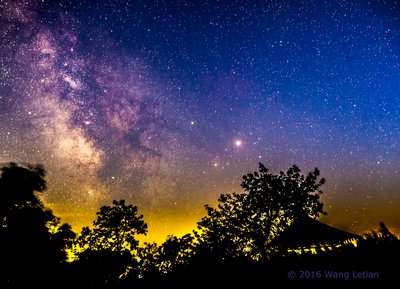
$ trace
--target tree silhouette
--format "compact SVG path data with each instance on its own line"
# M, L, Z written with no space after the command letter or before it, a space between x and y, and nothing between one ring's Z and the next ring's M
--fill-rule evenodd
M257 260L268 257L268 245L270 241L286 228L296 218L305 214L315 218L322 214L326 214L323 210L323 204L318 200L322 192L320 188L325 182L324 178L318 179L321 172L316 168L306 176L302 175L298 166L294 165L285 172L281 172L277 175L269 173L268 169L263 164L259 162L259 171L245 175L241 186L245 193L223 194L219 196L217 209L206 204L207 215L198 224L199 232L197 233L202 247L225 260L231 258L248 258Z
M19 165L15 163L10 163L1 167L0 188L0 223L0 254L4 265L0 284L2 288L9 288L30 285L38 285L45 281L42 272L48 272L47 280L57 278L61 270L60 266L66 262L66 251L70 246L75 235L68 224L60 225L60 219L54 216L50 210L46 209L35 193L44 191L46 187L45 171L42 165Z
M156 278L160 275L159 268L159 257L160 253L159 251L159 247L156 242L149 243L145 242L143 247L138 248L137 255L139 259L137 271L132 273L141 278Z
M9 163L1 168L0 189L1 196L0 209L0 213L3 219L10 211L26 206L43 208L43 205L34 192L43 192L46 188L45 171L42 165L37 165L35 166L31 165L21 166L15 163Z
M170 288L165 284L170 284L175 288L180 288L178 280L187 280L181 275L189 276L186 270L195 269L190 266L195 252L194 250L195 246L194 242L195 238L192 234L186 234L180 238L170 234L165 241L159 246L155 243L144 243L144 246L137 249L138 265L136 271L132 269L130 276L130 280L139 277L140 281L139 283L145 288Z
M179 238L172 235L168 236L167 240L159 247L159 255L158 259L159 265L159 269L161 273L166 273L170 272L175 268L189 263L191 257L193 256L194 246L193 242L194 238L191 234L187 234Z
M135 236L139 234L147 234L147 225L143 219L143 215L138 215L137 207L132 205L126 205L124 200L117 201L113 200L112 206L102 206L97 214L97 218L93 223L93 228L84 227L75 244L76 249L79 259L73 263L75 278L78 279L82 286L88 287L113 288L121 286L122 277L129 275L133 279L137 277L138 271L138 262L135 258L139 243Z
M137 248L139 242L135 238L135 234L147 234L147 225L143 219L143 215L138 215L137 207L132 205L126 205L124 200L117 201L113 200L113 206L102 206L97 214L97 218L93 223L93 228L84 227L77 241L77 243L81 250L107 251L121 253L125 251L131 251Z
M199 231L179 237L171 235L159 246L155 243L146 243L141 248L135 236L147 233L147 225L139 214L136 206L126 205L124 200L112 202L112 206L102 206L91 228L85 226L77 239L68 224L61 224L60 219L44 206L37 194L46 191L45 169L40 165L24 165L9 163L0 168L0 254L2 266L0 273L0 288L46 288L61 287L70 288L77 284L86 288L186 288L196 279L196 286L233 288L254 287L263 282L279 282L284 287L302 287L312 285L329 288L328 279L298 280L288 279L287 272L307 269L311 271L337 270L345 272L356 271L377 271L380 279L370 280L351 280L339 285L344 288L373 288L393 284L397 275L397 267L392 265L400 256L400 239L381 222L379 230L365 234L357 242L357 246L347 243L330 248L318 249L317 255L306 251L301 254L271 254L270 242L284 230L297 218L308 216L315 218L325 213L319 198L322 193L320 188L325 182L317 169L304 176L296 165L283 172L271 174L263 164L259 163L259 171L245 175L242 183L243 193L221 194L217 208L206 205L207 214L198 224ZM66 249L77 246L78 259L70 264L66 263Z
M378 231L373 230L370 232L365 234L365 240L368 242L375 243L378 245L381 243L386 243L384 242L391 243L399 243L400 241L398 237L389 230L383 222L380 222Z

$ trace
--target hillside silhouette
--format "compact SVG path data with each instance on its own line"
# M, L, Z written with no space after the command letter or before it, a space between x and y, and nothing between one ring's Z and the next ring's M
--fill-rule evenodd
M181 237L169 236L162 244L150 243L140 244L136 236L148 233L145 218L136 206L127 203L123 200L114 200L111 205L105 205L99 209L91 227L85 227L77 235L68 224L61 224L60 219L44 206L37 194L46 191L46 170L40 165L8 163L1 167L0 186L0 244L2 268L0 274L0 288L154 288L250 288L254 287L309 288L377 288L390 285L396 281L397 265L400 255L400 241L382 222L379 229L363 235L352 234L327 225L317 220L320 214L325 214L320 197L325 180L317 168L306 175L302 174L300 168L294 165L285 172L273 174L260 162L258 172L246 174L241 185L243 193L220 194L217 207L205 205L206 214L198 223L197 229ZM75 258L71 263L67 261L67 250L74 252Z

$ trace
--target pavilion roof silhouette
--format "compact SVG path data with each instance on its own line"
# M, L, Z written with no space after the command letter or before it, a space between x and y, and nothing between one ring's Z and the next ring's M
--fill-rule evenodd
M314 245L324 245L341 243L359 238L362 236L345 231L331 226L307 216L303 216L298 218L283 232L271 242L270 246L279 246L289 248L310 247Z

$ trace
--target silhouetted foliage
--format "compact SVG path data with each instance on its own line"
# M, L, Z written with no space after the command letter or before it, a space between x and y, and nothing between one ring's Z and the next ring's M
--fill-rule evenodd
M137 256L139 260L139 264L137 272L133 272L141 278L153 278L158 277L160 273L158 268L159 248L156 242L150 243L144 243L143 247L138 248Z
M108 250L97 251L88 249L79 254L79 259L71 264L72 284L79 284L80 287L85 288L117 288L121 286L122 277L128 272L133 261L132 256L128 251L120 252L115 252Z
M143 247L138 248L137 258L139 267L137 272L133 271L140 279L140 284L146 288L151 288L158 287L162 284L171 282L175 288L177 285L173 276L177 275L179 278L183 279L181 275L187 267L190 267L193 259L195 246L194 242L195 238L192 234L187 234L181 237L178 237L171 235L167 237L166 241L159 246L155 243L145 243Z
M29 285L36 286L53 278L57 278L63 267L59 267L67 260L66 249L70 248L75 235L68 224L60 225L60 219L54 216L50 210L46 209L35 193L44 191L46 187L45 171L42 165L33 166L29 165L24 166L14 163L9 163L1 168L0 187L0 218L1 222L0 231L0 251L2 266L0 288L17 288ZM48 276L44 276L42 272L47 272Z
M306 215L315 218L320 214L325 214L319 198L324 179L318 180L319 174L318 168L304 177L297 166L291 167L286 173L272 174L261 164L258 172L244 176L242 186L245 192L221 195L217 209L206 205L208 215L198 223L200 231L178 237L171 235L159 246L155 243L145 243L141 247L135 236L147 233L147 225L134 205L126 205L124 201L113 201L112 206L102 206L91 228L85 226L77 239L68 224L60 224L60 219L44 206L36 194L46 189L45 172L42 166L22 165L11 163L1 168L0 185L0 254L2 265L0 273L0 288L71 288L77 285L84 288L186 288L193 286L207 288L249 288L279 284L283 288L378 288L390 285L396 280L398 268L392 264L400 259L400 240L382 222L379 229L357 237L357 243L325 244L315 248L314 254L302 247L301 253L288 250L271 253L269 246L272 240L290 225L297 218L311 221L303 224L311 224L317 221L302 217ZM380 278L366 279L355 278L347 280L329 279L324 276L326 271L345 272L377 272ZM66 250L73 245L78 258L72 263L66 263ZM314 272L319 278L299 278L301 271ZM296 272L296 279L288 278L288 272ZM319 239L319 234L310 234L313 240ZM313 226L313 231L318 232L322 226ZM296 231L307 232L307 228Z
M378 231L373 230L370 232L365 234L364 237L365 241L369 242L373 242L377 244L378 245L385 242L390 243L396 243L400 242L396 235L393 234L386 226L383 222L380 222Z
M325 183L325 179L318 179L320 173L317 168L306 176L300 174L301 170L295 165L289 168L287 172L281 172L277 175L271 174L265 166L260 163L258 172L250 173L244 176L242 186L244 193L223 194L218 198L219 203L217 209L206 204L207 215L198 224L199 232L198 237L202 246L208 248L214 255L218 256L224 260L228 258L249 258L257 260L267 258L268 243L281 232L296 218L304 214L314 217L318 217L320 213L324 214L323 205L319 200L321 192L320 187Z
M43 192L46 188L45 171L42 165L37 165L35 166L31 165L21 166L15 163L9 163L1 168L0 189L1 194L0 211L1 216L4 217L9 211L26 206L33 207L39 207L43 208L43 205L34 192Z
M193 254L194 246L193 242L194 238L191 234L187 234L179 238L175 236L171 235L167 239L159 248L159 254L158 259L159 269L161 273L167 273L171 271L178 266L188 264Z
M97 214L97 218L93 223L93 228L85 227L83 228L81 233L77 240L77 243L82 250L89 249L95 251L109 251L116 252L131 251L137 248L138 242L135 238L135 234L147 234L147 225L143 220L143 215L138 215L137 207L132 205L126 205L124 200L117 201L113 200L113 206L102 206Z
M74 272L81 272L74 276L79 278L80 274L93 276L93 278L87 279L85 286L92 287L103 287L112 288L116 286L121 282L121 278L128 275L134 278L138 277L139 271L138 261L136 258L139 242L134 236L147 233L147 225L143 219L143 215L138 215L137 207L132 205L126 205L125 200L114 201L112 206L102 206L97 214L97 218L93 223L93 228L85 227L82 230L76 241L76 249L79 259L73 263Z

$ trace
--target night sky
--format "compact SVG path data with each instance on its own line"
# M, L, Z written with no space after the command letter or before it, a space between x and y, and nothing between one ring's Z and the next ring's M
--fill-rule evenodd
M14 1L0 0L0 163L13 162L42 163L47 171L48 190L41 195L45 204L78 232L82 226L91 224L100 206L111 203L113 199L123 199L137 206L149 226L149 233L145 240L161 242L170 234L180 235L190 232L205 213L204 203L215 205L220 193L240 192L241 175L258 170L258 162L263 162L274 174L296 163L305 174L317 166L327 181L322 199L329 215L320 220L352 232L363 233L383 222L397 234L400 230L400 4L393 1L328 0L324 1L193 1Z

